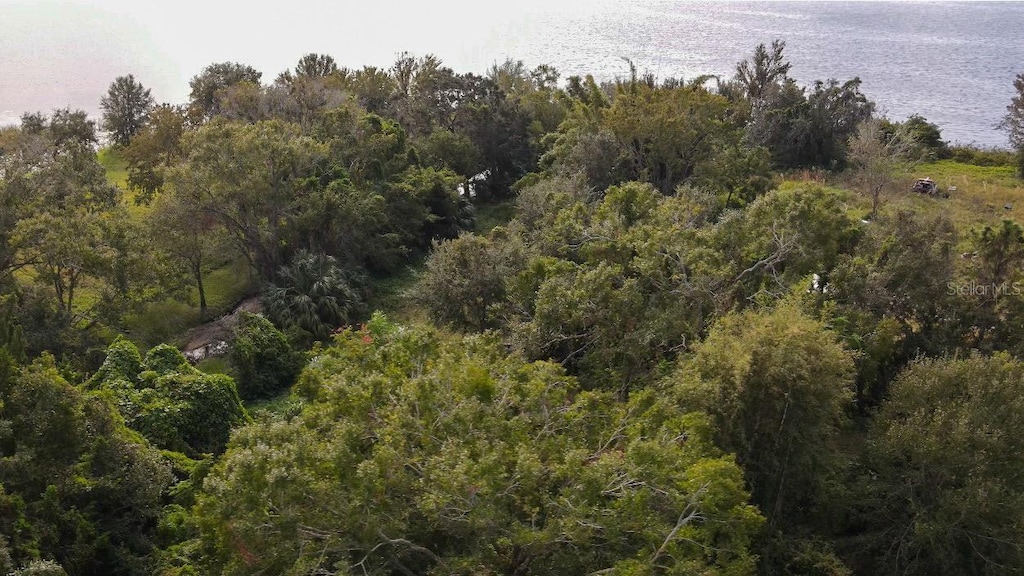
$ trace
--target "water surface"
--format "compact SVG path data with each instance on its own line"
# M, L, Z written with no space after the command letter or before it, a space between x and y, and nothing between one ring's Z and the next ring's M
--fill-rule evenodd
M592 73L602 80L628 74L627 59L660 76L732 75L736 62L748 56L756 44L785 38L793 76L804 85L819 79L861 77L865 91L890 118L900 120L915 112L940 125L947 140L991 146L1006 145L1005 135L995 129L1013 93L1012 79L1024 69L1024 3L936 2L701 2L678 0L522 0L516 3L445 0L429 2L390 0L327 3L311 0L234 3L188 0L169 2L119 0L78 2L0 0L0 122L14 123L22 112L70 106L98 114L99 99L116 76L133 72L163 102L187 101L188 80L208 63L228 60L245 62L263 70L268 81L308 52L329 53L345 66L388 66L400 51L437 54L456 70L481 72L510 55L531 65L551 63L566 75Z

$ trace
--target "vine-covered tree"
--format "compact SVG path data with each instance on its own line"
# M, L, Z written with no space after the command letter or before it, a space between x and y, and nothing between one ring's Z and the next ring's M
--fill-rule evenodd
M128 426L142 434L155 446L195 457L223 451L232 428L248 420L232 379L224 374L206 374L191 366L177 349L168 345L153 347L143 359L135 346L126 340L120 338L109 347L103 365L86 384L88 388L100 391L114 399Z

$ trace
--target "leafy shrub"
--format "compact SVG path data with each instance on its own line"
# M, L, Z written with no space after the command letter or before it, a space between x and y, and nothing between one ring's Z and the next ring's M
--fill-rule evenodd
M121 338L108 348L107 358L100 369L87 383L89 387L103 391L113 397L128 425L159 447L195 456L207 453L219 453L224 449L232 428L246 420L233 379L225 375L204 373L191 366L177 349L166 344L151 349L143 361L134 345Z
M300 252L292 263L279 269L275 282L268 284L265 293L265 303L268 315L278 325L287 331L296 330L307 339L324 341L335 328L350 322L362 304L360 295L351 279L341 270L335 258L321 253Z
M1013 166L1017 164L1017 159L1014 153L1007 150L988 148L988 149L969 146L956 146L951 149L951 157L954 161L972 165L989 167L996 166Z
M239 394L244 400L249 401L271 397L290 387L296 379L303 365L303 359L301 354L292 349L286 336L262 315L245 313L235 332L234 344L229 355L229 359L239 380Z

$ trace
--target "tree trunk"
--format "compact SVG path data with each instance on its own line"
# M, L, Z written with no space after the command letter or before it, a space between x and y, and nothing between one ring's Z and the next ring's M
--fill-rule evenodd
M874 188L872 196L872 208L871 219L872 221L876 220L878 208L879 207L881 191L884 185L880 184Z
M200 320L205 320L208 306L203 282L202 273L201 261L198 259L193 262L193 272L197 287L200 301L199 308Z

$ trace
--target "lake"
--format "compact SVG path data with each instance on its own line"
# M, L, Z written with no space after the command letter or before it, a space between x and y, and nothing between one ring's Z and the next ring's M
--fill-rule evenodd
M434 53L458 71L482 72L491 64L511 56L532 65L548 62L567 75L591 73L603 81L628 74L627 59L660 77L712 74L729 76L758 43L784 38L794 77L805 86L817 79L861 77L863 90L891 119L902 120L914 112L939 125L946 140L989 146L1006 146L1006 135L995 129L1013 94L1012 79L1024 70L1024 3L934 2L699 2L675 0L526 0L498 5L469 0L345 2L324 3L313 1L227 3L187 0L172 2L113 0L88 2L0 1L0 123L15 123L22 112L69 106L98 114L99 99L115 76L132 73L161 101L186 102L189 79L209 63L229 60L247 63L263 70L267 82L308 52L330 53L340 64L352 67L368 64L387 67L399 52Z

